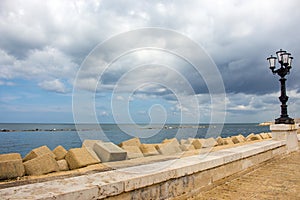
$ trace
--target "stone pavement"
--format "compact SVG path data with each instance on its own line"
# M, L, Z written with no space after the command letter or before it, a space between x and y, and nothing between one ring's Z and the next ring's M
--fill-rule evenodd
M261 165L257 168L235 179L230 180L210 190L199 193L198 195L188 199L199 200L215 200L224 199L228 200L247 199L254 200L258 199L261 200L268 199L289 200L300 199L300 150L282 157L278 157Z

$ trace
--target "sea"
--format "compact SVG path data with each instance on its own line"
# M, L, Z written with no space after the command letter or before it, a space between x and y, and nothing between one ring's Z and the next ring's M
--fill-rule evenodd
M241 134L245 136L251 133L256 133L269 132L269 126L260 126L256 123L244 123L212 124L166 124L162 125L130 124L124 124L120 125L114 124L59 124L22 123L0 123L0 154L13 153L20 153L23 157L33 149L44 145L48 146L52 150L59 145L63 146L66 149L81 147L83 139L98 139L111 142L117 144L134 137L139 137L142 143L161 143L164 139L175 138L179 139L193 138L226 137Z

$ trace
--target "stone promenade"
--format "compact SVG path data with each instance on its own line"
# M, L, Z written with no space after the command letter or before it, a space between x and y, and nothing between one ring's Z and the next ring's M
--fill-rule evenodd
M189 199L197 199L217 200L222 199L231 200L243 199L252 200L257 199L261 200L265 199L292 200L300 200L300 151L298 151L287 155L283 157L278 157L270 161L266 162L262 164L257 168L235 179L226 182L210 190L201 193Z

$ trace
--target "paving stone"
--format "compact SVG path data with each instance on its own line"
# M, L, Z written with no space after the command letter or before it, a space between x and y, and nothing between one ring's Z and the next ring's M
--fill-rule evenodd
M127 140L120 143L119 145L120 147L127 146L135 146L139 147L141 144L140 140L138 139L140 138L134 138Z
M38 175L47 174L47 173L59 171L59 167L54 157L49 154L44 154L29 160L23 163L25 168L25 171L27 175Z
M24 175L25 174L25 170L23 165L21 155L18 153L11 153L9 154L4 154L0 155L0 180L3 179L8 179L20 177Z
M70 169L76 169L90 165L99 163L99 161L94 158L88 151L86 148L73 148L68 151L65 157Z
M94 148L93 149L102 162L106 162L117 161L126 160L127 154L127 152L123 150L123 149L111 142L98 142L94 144Z
M144 156L148 156L159 155L159 152L157 151L155 146L159 144L142 144L141 143L140 148Z
M56 160L59 160L64 159L67 152L67 150L63 147L60 145L58 146L52 151L55 155L56 156Z
M46 146L42 146L34 149L23 158L23 162L25 162L32 159L45 154L49 154L51 157L56 158L55 154Z
M125 150L127 153L127 157L128 159L132 159L137 158L144 157L144 156L139 147L137 146L122 146L121 148Z
M67 161L64 159L60 159L62 160L58 160L57 162L59 169L59 171L68 171L69 169L69 167Z

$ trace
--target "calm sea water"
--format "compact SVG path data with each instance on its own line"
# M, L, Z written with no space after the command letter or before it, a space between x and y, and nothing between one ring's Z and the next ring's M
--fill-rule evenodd
M217 124L211 125L209 130L209 124L191 125L185 125L169 124L162 127L158 126L147 127L142 125L138 127L131 125L101 124L103 125L84 124L76 128L74 124L20 124L10 123L8 124L0 123L0 145L0 154L17 152L21 154L23 157L34 148L44 145L47 145L50 149L54 149L56 146L61 145L67 149L79 147L81 146L84 139L100 139L106 141L110 141L116 144L134 137L139 137L143 143L159 143L167 138L175 138L179 139L192 137L201 138L215 137L219 136L226 137L241 134L245 136L251 133L269 132L269 126L257 126L257 124L224 124L224 126ZM6 130L9 132L2 132Z

